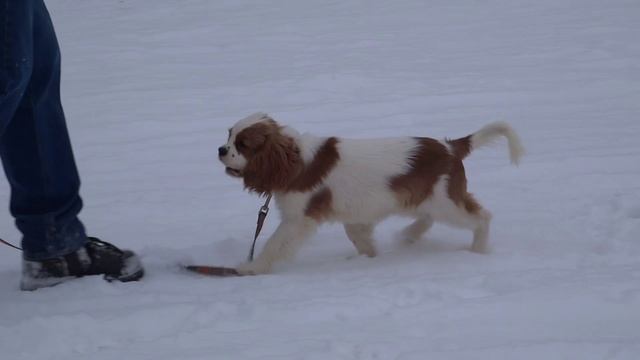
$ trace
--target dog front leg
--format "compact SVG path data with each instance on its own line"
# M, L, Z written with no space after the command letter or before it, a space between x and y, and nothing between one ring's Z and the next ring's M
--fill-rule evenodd
M373 241L372 235L374 227L372 224L344 224L345 231L348 237L354 245L360 255L365 255L371 257L376 257L376 250Z
M297 220L283 220L275 231L267 241L264 247L258 256L253 261L240 265L237 269L239 273L247 275L254 274L262 274L270 272L273 264L277 262L294 256L298 249L305 239L312 235L317 227L316 221L305 219Z

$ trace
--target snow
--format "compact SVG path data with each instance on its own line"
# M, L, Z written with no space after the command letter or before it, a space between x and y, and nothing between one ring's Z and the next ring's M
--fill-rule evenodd
M140 253L149 275L138 284L109 284L98 278L86 278L30 293L19 292L20 254L7 247L0 248L0 345L3 359L444 359L637 359L640 352L640 184L640 4L637 0L435 1L282 1L52 0L48 2L63 50L63 100L83 184L84 210L81 216L92 234ZM471 233L435 226L422 244L406 249L392 239L408 220L392 218L375 231L382 255L375 259L353 258L354 250L338 225L324 226L293 262L278 266L272 275L219 280L180 272L177 263L237 264L245 259L261 199L243 192L237 180L226 176L215 155L233 122L260 110L301 131L352 137L419 135L435 137L463 136L494 120L508 121L519 133L528 151L519 167L510 167L504 143L477 151L465 161L471 189L494 215L489 256L466 252ZM20 239L5 205L0 210L0 235L14 243ZM278 224L275 210L267 221L261 242ZM1 178L0 203L8 204L8 185Z

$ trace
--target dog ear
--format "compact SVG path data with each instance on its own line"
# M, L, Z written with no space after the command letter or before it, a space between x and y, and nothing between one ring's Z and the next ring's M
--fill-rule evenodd
M273 124L269 123L258 123L241 131L237 136L235 140L235 146L240 153L247 157L255 153L265 144L270 133L277 131L277 127L274 128Z
M265 194L277 191L286 191L289 185L301 171L303 166L302 160L299 149L294 139L288 136L281 134L279 130L264 133L264 142L258 145L257 152L249 159L247 164L243 171L245 188L260 194Z
M240 148L244 147L255 152L261 148L266 142L269 135L265 132L254 132L256 133L249 134L238 139L237 138L237 143L236 147Z

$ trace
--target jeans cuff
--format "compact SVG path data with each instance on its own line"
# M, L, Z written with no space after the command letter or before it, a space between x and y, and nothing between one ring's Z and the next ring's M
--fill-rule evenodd
M23 248L23 259L28 260L39 261L63 256L75 252L86 244L87 238L83 225L78 219L71 224L58 231L53 227L47 230L43 238L31 239L25 235L22 242Z

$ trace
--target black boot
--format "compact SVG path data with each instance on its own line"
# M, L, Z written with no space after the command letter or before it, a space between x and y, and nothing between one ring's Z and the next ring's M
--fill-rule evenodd
M73 253L60 257L38 261L23 260L23 274L21 284L21 290L35 290L42 287L52 286L70 279L90 275L104 275L104 279L108 281L117 280L123 282L136 281L143 277L144 270L139 259L132 251L120 249L111 244L89 236L87 243L81 248Z

